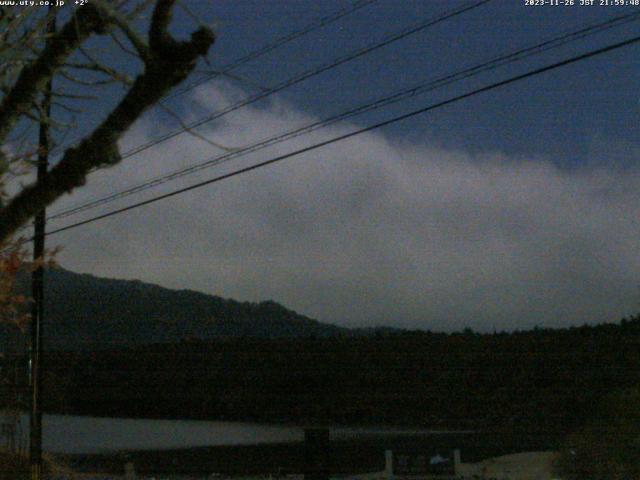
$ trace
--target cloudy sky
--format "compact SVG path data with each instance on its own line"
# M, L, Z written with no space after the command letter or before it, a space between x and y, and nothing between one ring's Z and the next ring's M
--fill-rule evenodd
M632 46L454 104L384 129L372 131L234 178L50 237L49 244L64 246L59 262L68 269L107 277L130 278L251 301L271 299L319 320L350 326L382 325L450 331L469 327L485 331L614 321L640 310L640 177L639 173L640 47ZM525 7L523 2L498 0L397 42L202 126L197 132L226 147L237 148L288 131L410 86L629 11L596 7ZM266 88L467 2L380 0L234 71L245 82L221 77L171 101L171 106L187 123L256 93L256 84ZM316 143L548 63L639 34L637 21L521 62L316 131L51 224L50 230ZM286 0L275 2L185 2L197 17L214 24L220 36L210 56L214 69L307 24L350 5L347 1L313 2ZM50 208L51 214L224 153L194 135L183 134L124 161L121 165L92 175L88 185ZM178 127L173 117L156 110L143 118L122 143L123 152ZM188 29L188 16L178 17L176 31Z

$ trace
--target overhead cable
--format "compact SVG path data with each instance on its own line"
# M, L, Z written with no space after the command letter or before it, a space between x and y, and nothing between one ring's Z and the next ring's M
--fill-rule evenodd
M227 107L217 111L180 128L160 136L146 143L142 144L122 153L121 158L126 159L161 143L219 118L227 114L254 103L318 75L398 41L447 20L468 12L494 0L480 0L456 9L447 11L437 16L428 19L400 32L386 36L383 40L343 55L326 64L312 69L290 78L273 87L261 91Z
M358 115L428 92L500 67L559 47L571 42L638 19L640 12L632 13L613 17L605 21L585 26L581 28L524 48L492 58L468 68L422 83L318 121L313 122L278 135L267 138L228 153L212 157L204 161L157 177L125 189L52 214L47 220L64 218L158 186L182 177L258 151L270 146L289 140Z
M640 35L623 41L590 51L586 53L553 63L468 92L412 111L352 132L334 137L268 160L246 167L167 193L139 202L50 231L46 235L52 235L66 231L139 208L144 206L243 174L281 161L289 158L313 151L325 146L345 140L367 132L375 130L428 112L495 89L565 66L616 50L640 42Z

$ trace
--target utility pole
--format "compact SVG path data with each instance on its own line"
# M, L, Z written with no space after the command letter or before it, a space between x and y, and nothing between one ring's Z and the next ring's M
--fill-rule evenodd
M34 235L33 258L35 267L32 273L32 292L33 300L30 337L30 360L29 364L30 372L30 447L29 452L30 474L31 480L42 480L42 357L44 285L44 270L43 266L45 239L45 226L46 212L44 208L35 216L34 227ZM39 128L39 142L37 172L37 181L41 181L45 178L48 168L49 132L52 89L52 83L50 79L44 88ZM56 29L56 17L52 1L49 7L48 14L46 43L50 43L49 37Z

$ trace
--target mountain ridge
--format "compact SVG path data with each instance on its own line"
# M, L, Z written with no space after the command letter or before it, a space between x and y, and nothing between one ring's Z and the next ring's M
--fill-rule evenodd
M104 278L85 273L77 273L58 267L45 271L45 341L49 349L100 349L116 347L133 347L154 343L175 343L192 339L205 340L223 337L293 338L302 337L326 337L350 335L355 332L348 328L321 322L296 312L272 300L257 302L244 302L187 289L176 290L141 281ZM26 293L29 288L29 277L25 274L19 280L20 289Z

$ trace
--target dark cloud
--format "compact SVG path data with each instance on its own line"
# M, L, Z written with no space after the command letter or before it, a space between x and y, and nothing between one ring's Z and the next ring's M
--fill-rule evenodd
M112 277L135 278L176 288L189 288L245 300L273 299L317 319L348 325L388 325L439 330L461 329L466 326L481 330L555 326L614 320L633 312L638 302L640 177L636 168L607 168L606 149L600 149L598 161L583 169L561 170L548 159L508 158L498 152L478 156L416 143L398 142L381 132L366 134L251 173L51 238L66 247L59 260L67 268ZM86 188L60 203L58 208L191 164L215 153L211 146L192 136L182 136L119 166L94 175ZM277 102L267 107L239 111L202 132L226 146L240 146L313 120L288 105ZM349 125L316 133L169 184L152 193L173 189L352 129ZM210 110L238 94L227 87L200 91L194 101ZM147 122L130 135L126 143L133 146L154 136L154 126Z

